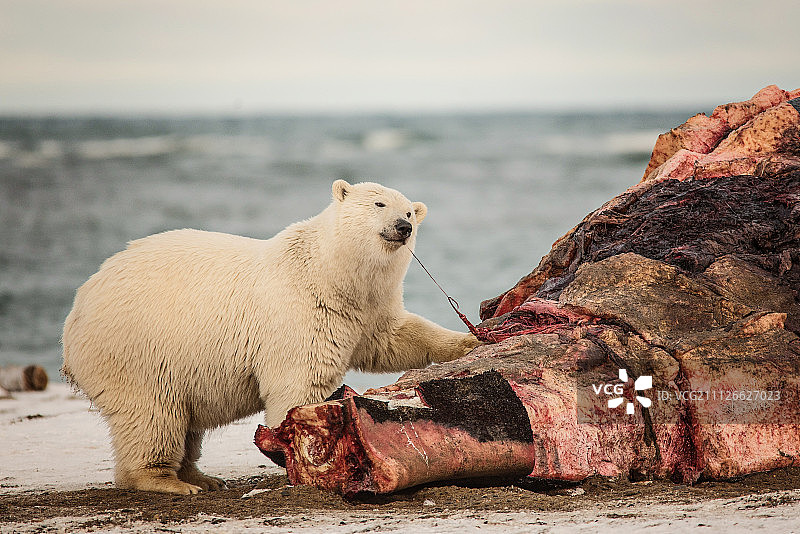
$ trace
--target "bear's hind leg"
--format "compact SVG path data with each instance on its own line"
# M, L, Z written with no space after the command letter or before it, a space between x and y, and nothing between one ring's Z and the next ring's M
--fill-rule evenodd
M195 494L202 491L203 487L178 479L177 472L182 464L185 453L186 427L175 416L171 417L162 413L149 413L140 417L131 417L123 413L118 413L108 418L116 460L115 479L116 486L120 488L167 493L186 494Z
M178 479L192 485L198 486L204 490L216 490L227 487L223 479L206 475L197 468L196 463L201 454L201 447L204 431L193 431L191 430L186 433L185 442L185 453L180 468L177 472Z

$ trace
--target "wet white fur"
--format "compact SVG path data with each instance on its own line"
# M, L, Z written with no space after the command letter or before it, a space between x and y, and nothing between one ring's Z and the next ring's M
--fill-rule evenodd
M461 357L478 343L471 335L448 330L403 309L402 286L420 221L426 216L425 204L411 202L398 192L373 183L349 184L341 180L333 183L333 202L317 216L292 225L267 241L190 229L166 232L131 242L127 249L109 258L77 292L74 306L65 323L63 337L64 375L96 404L108 422L115 451L117 486L184 494L219 487L223 481L203 474L195 467L204 431L263 410L267 426L278 425L292 406L324 400L341 382L346 370L397 371ZM381 233L391 232L397 219L410 220L414 231L405 246L385 240Z

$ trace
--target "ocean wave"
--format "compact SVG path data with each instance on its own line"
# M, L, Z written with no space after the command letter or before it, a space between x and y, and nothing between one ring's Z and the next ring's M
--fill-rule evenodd
M182 147L190 152L206 155L223 156L248 156L252 155L265 156L273 153L273 142L269 137L263 136L233 135L198 134L187 137L181 143Z
M552 135L545 138L541 145L541 149L545 154L555 156L583 156L587 157L618 156L641 156L645 157L650 155L658 135L663 132L656 130L642 130L640 131L614 132L596 136L561 134Z
M326 137L321 144L321 155L333 159L341 160L355 157L364 153L375 153L396 151L405 148L423 138L403 128L382 127L370 129L351 135L334 135Z
M61 142L53 140L41 140L35 149L29 149L21 148L18 144L11 142L4 142L0 141L0 160L10 160L15 166L25 168L38 168L45 167L54 161L64 156L65 151Z
M169 156L179 153L188 153L214 157L225 156L267 156L273 153L271 140L267 137L251 136L197 135L184 137L167 135L143 137L75 140L66 141L51 139L40 140L34 148L23 147L18 143L0 141L0 160L8 160L18 167L29 168L44 167L64 158L74 158L87 161L97 161L117 159L137 159Z
M368 131L362 136L361 145L365 150L372 152L387 151L396 150L404 147L409 144L411 138L410 134L407 130L399 128L380 128Z
M23 147L16 143L10 142L0 142L0 160L10 160L14 166L24 168L40 168L45 167L65 158L76 158L84 160L102 160L122 158L142 158L169 155L179 150L181 145L174 139L166 136L153 136L151 137L107 139L76 141L63 141L51 139L44 139L38 142L34 148Z
M124 158L138 158L168 155L179 150L182 146L174 136L151 136L149 137L102 139L88 140L77 143L75 153L84 159L97 160Z
M6 142L0 141L0 160L7 159L11 158L15 150L12 144Z

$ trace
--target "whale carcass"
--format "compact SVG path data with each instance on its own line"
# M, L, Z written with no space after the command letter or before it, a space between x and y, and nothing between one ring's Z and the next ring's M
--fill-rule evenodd
M800 241L800 90L787 92L770 85L749 100L717 107L710 116L698 115L658 138L643 180L592 213L556 242L537 267L508 291L481 304L481 332L504 332L459 360L405 373L395 384L358 394L343 388L339 399L293 408L279 427L257 429L255 444L267 454L284 456L290 481L329 489L348 495L364 492L385 493L431 481L490 476L578 481L594 475L671 479L688 484L701 479L722 479L794 464L800 460Z

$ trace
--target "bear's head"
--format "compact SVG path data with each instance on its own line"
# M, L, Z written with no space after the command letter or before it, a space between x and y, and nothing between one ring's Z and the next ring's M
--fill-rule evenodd
M377 243L390 253L407 244L413 250L417 227L427 214L427 207L421 202L412 202L396 190L369 182L350 184L344 180L336 180L332 186L333 200L339 215L339 225L353 229L365 243Z

